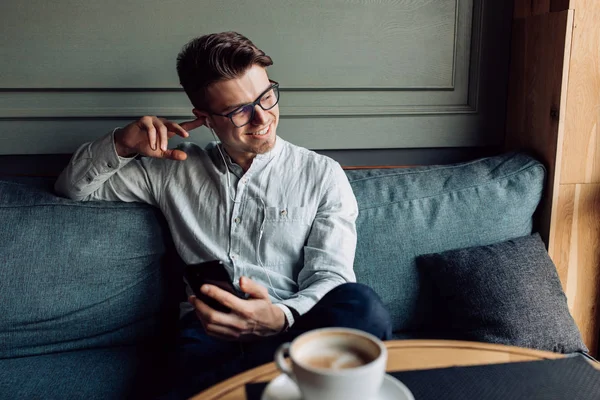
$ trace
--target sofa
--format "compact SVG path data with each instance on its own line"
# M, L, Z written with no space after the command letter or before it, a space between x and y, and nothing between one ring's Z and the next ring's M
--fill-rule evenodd
M178 314L178 302L183 300L182 264L174 250L166 224L158 210L145 204L113 202L77 202L54 195L52 178L6 177L0 180L0 392L0 398L89 399L119 399L142 398L152 394L163 373L165 356L173 342ZM448 313L440 307L473 285L461 281L458 292L440 299L440 294L453 285L447 275L442 277L445 289L435 285L435 276L425 272L418 261L424 255L443 255L456 249L483 248L487 254L506 255L504 251L489 253L488 247L532 236L534 215L544 190L545 168L541 163L525 153L509 153L456 164L384 169L345 170L360 206L357 222L358 241L355 262L357 281L374 288L392 315L395 338L447 338L475 340L479 337L457 335L456 329L469 324L481 325L472 318L459 324L441 318ZM568 313L563 293L556 286L557 277L547 270L553 300L543 299L541 307L563 310L558 317L569 321L555 323L559 330L567 326L575 344L544 349L568 353L587 350L577 337L578 331ZM529 308L512 302L518 292L503 295L501 302L513 312ZM539 311L532 306L535 315L527 317L527 323L539 332L534 320ZM529 270L519 281L537 282ZM507 344L529 346L518 336ZM475 307L464 305L449 308L457 312ZM488 290L492 279L483 277L483 289ZM512 290L515 285L500 282L499 287ZM485 327L486 333L504 322L493 321L492 328ZM486 322L493 311L480 312ZM518 250L512 253L517 258L528 251ZM549 341L564 342L562 338L551 337ZM497 271L512 271L510 265ZM488 265L497 266L502 262L491 261ZM545 348L534 341L532 347Z

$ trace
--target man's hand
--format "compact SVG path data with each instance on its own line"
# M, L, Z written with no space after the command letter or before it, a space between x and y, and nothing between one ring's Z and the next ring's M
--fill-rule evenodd
M201 289L204 294L213 298L231 309L231 313L223 313L213 309L194 296L190 296L188 300L195 308L196 314L202 323L207 334L227 340L234 340L249 336L269 336L279 333L283 328L285 321L285 316L282 310L271 302L266 288L246 277L240 277L240 284L241 290L251 296L248 300L241 299L213 285L203 285Z
M176 150L167 150L168 140L176 134L185 138L189 136L188 131L192 130L204 124L204 118L184 122L180 124L153 116L144 116L138 120L115 132L115 145L118 155L122 157L128 157L138 154L158 158L167 158L175 160L185 160L187 156L184 151Z

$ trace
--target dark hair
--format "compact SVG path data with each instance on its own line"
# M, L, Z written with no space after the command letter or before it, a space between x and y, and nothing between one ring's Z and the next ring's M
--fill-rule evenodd
M209 85L219 81L238 78L248 69L254 65L267 67L273 64L272 59L259 49L246 37L236 32L223 32L203 36L192 40L183 47L177 58L177 71L180 82L194 107L201 110L207 110L206 92Z

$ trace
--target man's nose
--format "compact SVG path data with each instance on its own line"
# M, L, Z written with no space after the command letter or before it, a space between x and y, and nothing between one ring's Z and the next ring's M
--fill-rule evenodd
M254 117L252 123L255 125L262 125L268 121L267 112L265 111L257 104L256 106L255 104L255 110Z

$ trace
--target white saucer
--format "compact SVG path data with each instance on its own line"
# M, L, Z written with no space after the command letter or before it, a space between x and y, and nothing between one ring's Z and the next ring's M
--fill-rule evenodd
M265 389L260 400L301 400L301 395L297 386L287 375L281 374L270 382ZM414 397L408 388L402 383L391 375L386 374L381 387L377 395L370 400L386 400L390 399L399 400L414 400Z

